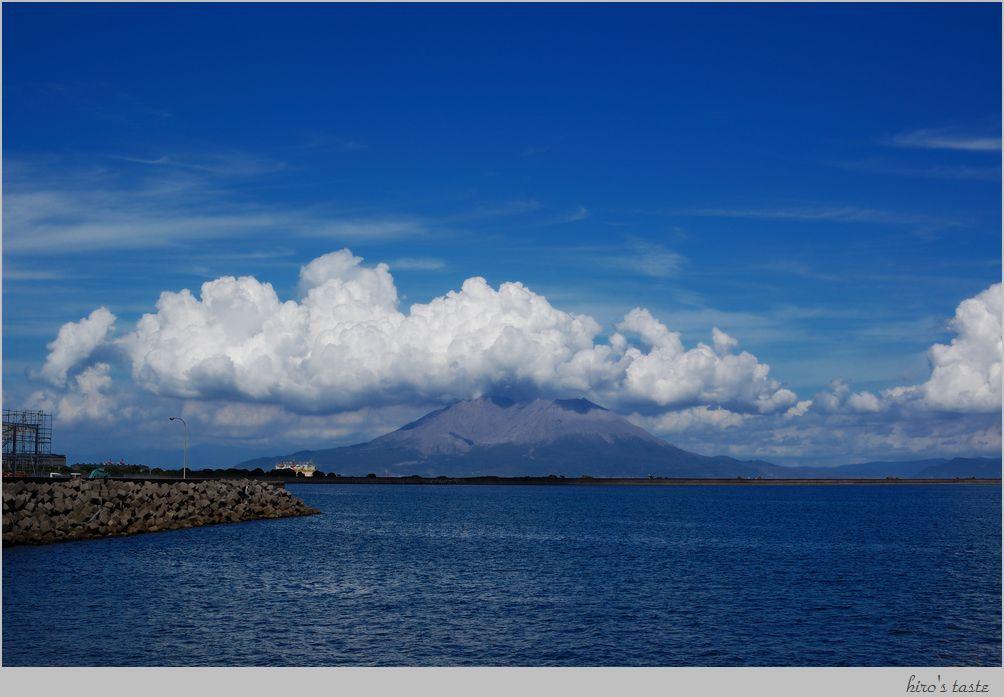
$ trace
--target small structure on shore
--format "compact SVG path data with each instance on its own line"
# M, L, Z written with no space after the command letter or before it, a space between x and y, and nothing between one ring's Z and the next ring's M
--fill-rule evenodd
M276 463L274 470L282 470L293 471L295 475L301 475L305 477L313 477L316 470L316 466L312 461L300 462L290 460Z
M20 410L5 408L3 412L3 476L24 476L47 472L51 470L65 468L66 462L65 455L52 453L52 416L42 411Z

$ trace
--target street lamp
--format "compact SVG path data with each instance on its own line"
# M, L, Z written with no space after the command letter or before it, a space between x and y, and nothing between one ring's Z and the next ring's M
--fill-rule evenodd
M169 417L169 421L181 421L185 428L184 454L182 475L182 479L186 479L186 472L188 460L188 445L189 439L187 422L182 417Z

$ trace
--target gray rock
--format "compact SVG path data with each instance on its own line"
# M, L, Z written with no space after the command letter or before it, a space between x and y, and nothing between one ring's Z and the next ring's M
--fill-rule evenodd
M319 513L292 496L285 489L249 480L181 482L85 481L72 480L60 482L15 482L3 487L3 545L36 544L184 528L212 524L315 514Z

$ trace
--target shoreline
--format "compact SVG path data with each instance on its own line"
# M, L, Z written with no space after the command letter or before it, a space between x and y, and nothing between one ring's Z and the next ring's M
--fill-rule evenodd
M333 485L446 485L563 486L766 486L789 485L809 486L816 485L908 485L919 484L988 485L1001 486L1002 479L875 479L859 478L837 479L757 479L735 478L596 478L501 477L344 477L317 479L311 478L286 479L286 484Z
M851 485L1002 485L1002 478L742 478L640 477L478 476L465 477L405 475L401 476L277 477L195 477L135 476L113 476L90 481L181 483L245 481L249 480L274 485L361 485L476 486L741 486L828 486ZM69 481L63 478L28 477L4 477L4 486L17 482L53 483Z

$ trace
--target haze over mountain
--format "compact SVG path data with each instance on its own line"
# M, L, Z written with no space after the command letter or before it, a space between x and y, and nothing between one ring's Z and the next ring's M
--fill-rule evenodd
M484 475L509 476L548 475L611 477L886 477L940 477L1000 477L1000 462L987 459L924 460L913 462L880 462L834 467L784 467L760 460L745 461L723 456L712 457L685 451L651 434L613 412L584 399L516 401L504 397L490 396L454 403L369 442L351 446L318 450L304 450L287 455L260 458L240 463L239 467L268 469L281 460L312 460L322 470L350 474L479 476Z

